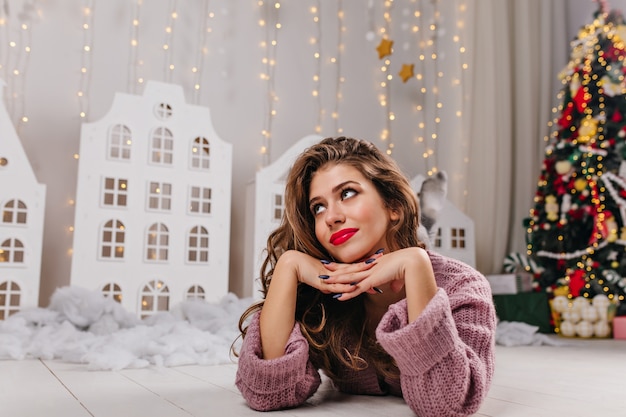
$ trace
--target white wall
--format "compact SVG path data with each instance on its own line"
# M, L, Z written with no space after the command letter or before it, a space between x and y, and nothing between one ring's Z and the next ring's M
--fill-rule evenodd
M267 83L258 76L264 71L264 49L259 46L267 32L257 24L262 15L257 0L99 0L6 0L7 9L0 11L0 77L5 79L8 87L5 99L39 181L47 184L47 195L40 304L47 305L52 290L69 282L74 211L70 201L75 198L80 122L98 120L107 112L116 91L141 93L142 87L131 79L133 75L167 82L169 58L162 49L172 6L179 14L172 28L171 62L175 65L170 81L183 85L188 102L194 102L192 68L197 62L201 29L207 20L211 30L206 39L207 52L201 70L201 81L197 104L209 106L217 133L233 145L233 195L231 223L230 289L243 296L243 268L245 220L245 187L261 164L261 131L268 120ZM274 160L296 140L315 131L320 104L324 112L321 136L337 134L330 115L336 104L337 67L329 58L338 57L344 81L341 86L343 96L339 106L339 124L347 135L368 139L386 148L379 135L386 125L386 108L380 105L382 73L376 49L380 36L368 41L368 33L384 25L382 1L368 0L319 1L285 0L278 12L279 29L274 82L277 114L273 121L269 161ZM427 118L427 128L432 127L432 102L425 113L415 112L415 104L421 100L416 79L404 84L396 76L402 63L414 62L419 69L415 36L409 30L416 22L412 12L418 3L424 6L423 23L432 19L431 1L395 0L389 32L395 43L390 72L395 78L391 84L389 100L397 119L392 123L393 154L410 177L426 173L422 146L416 143L419 121ZM439 45L443 47L458 30L454 6L472 1L441 2L442 19ZM586 0L571 0L572 33L589 18L595 4ZM439 127L443 149L457 147L462 134L453 120L445 119ZM450 78L460 66L455 49L441 51L437 66ZM463 155L441 152L434 158L438 166L451 172L458 168ZM336 9L342 3L344 14L343 52L337 55L339 22ZM132 32L131 17L139 10L138 47L131 47ZM310 39L321 36L322 59L318 65ZM315 73L321 74L321 100L312 97ZM310 8L320 3L321 27L314 23ZM451 192L461 196L462 186L454 182L463 175L452 175ZM458 103L446 102L445 110L453 114ZM83 14L84 7L92 7L92 18ZM206 19L204 4L215 17ZM90 53L83 52L85 43L91 47ZM80 110L86 110L85 120L79 117ZM625 0L611 2L624 7ZM135 53L141 65L131 61ZM19 121L22 116L29 117L26 123ZM83 88L83 99L76 95ZM450 93L442 98L453 100ZM5 46L13 40L15 47ZM88 71L81 75L83 65Z

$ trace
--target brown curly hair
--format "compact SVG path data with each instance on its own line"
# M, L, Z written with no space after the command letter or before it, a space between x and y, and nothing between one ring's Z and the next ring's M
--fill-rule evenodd
M309 208L309 189L313 175L322 167L328 164L346 164L358 170L363 176L374 184L386 207L398 213L399 219L391 224L387 232L388 252L408 247L424 247L417 234L419 223L419 207L416 194L395 161L367 141L344 137L324 139L302 152L293 165L288 174L285 191L285 210L280 226L270 234L267 241L266 256L260 271L263 299L267 295L274 269L281 254L288 250L298 250L320 259L331 259L330 255L315 237L315 220ZM299 284L298 288L295 318L309 343L311 358L333 380L339 377L334 370L341 366L347 366L353 369L363 369L369 365L362 357L367 356L377 371L385 375L399 376L391 358L365 329L365 309L362 296L343 302L337 302L329 296L305 284ZM263 300L246 310L240 318L239 327L243 338L246 333L246 320L263 306ZM357 342L350 352L345 346L348 340Z

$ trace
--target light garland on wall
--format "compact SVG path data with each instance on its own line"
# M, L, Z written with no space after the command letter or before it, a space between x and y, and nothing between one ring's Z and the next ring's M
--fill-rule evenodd
M142 84L144 80L138 75L142 62L138 57L140 18L140 11L143 4L143 0L136 0L132 5L131 28L131 35L129 52L128 75L128 92L135 95L138 91L138 85Z
M162 47L164 52L164 80L169 83L172 81L172 77L175 66L173 62L172 44L175 25L178 16L177 9L177 0L170 0L169 7L168 20L165 29L165 39Z
M391 63L390 59L386 57L392 54L393 41L389 37L391 22L391 11L393 4L393 0L385 0L384 5L384 12L383 14L384 22L379 31L382 39L377 49L379 54L379 59L384 59L383 64L380 68L383 78L380 84L382 91L379 97L379 104L385 109L385 127L381 133L380 138L386 145L386 154L391 155L394 145L391 138L392 124L393 120L395 120L395 116L391 109L391 94L390 83L393 78L389 68Z
M262 144L260 149L261 161L261 166L266 166L269 162L269 158L273 120L276 115L276 111L275 107L278 97L275 91L274 75L276 64L276 52L278 41L278 32L281 27L279 10L281 6L280 2L267 3L262 0L258 0L258 4L261 12L261 17L259 20L259 26L265 29L265 40L261 42L261 46L264 50L264 56L262 60L265 70L260 76L261 80L265 81L267 92L267 115L264 126L261 132Z
M344 21L344 12L342 0L337 0L337 20L338 24L337 45L337 50L336 57L331 58L331 63L335 64L336 70L336 82L335 86L336 92L334 107L334 109L331 115L334 123L334 131L339 135L343 134L343 128L339 125L340 104L343 98L342 88L345 80L342 70L341 62L341 58L344 52L345 47L344 43L343 36L347 29L346 29Z
M30 58L32 33L31 29L36 12L35 1L28 1L23 4L23 9L16 15L17 19L11 19L7 7L3 8L0 17L0 24L8 47L0 60L0 65L6 85L5 96L8 110L18 132L22 124L27 123L29 119L25 112L25 76Z
M94 4L94 0L84 0L83 5L83 19L82 28L83 36L81 62L79 81L79 88L77 94L79 106L79 115L81 119L86 119L88 114L89 96L91 73L93 39Z
M466 47L463 41L466 30L466 21L467 5L464 1L458 5L457 12L456 30L453 38L453 42L458 45L457 47L460 59L460 77L452 82L461 89L461 95L460 106L455 113L460 124L465 132L469 132L469 123L465 127L463 121L465 113L465 109L470 105L469 101L470 95L466 93L465 86L471 85L466 75L469 69L469 65L467 61ZM463 173L462 178L464 179L463 190L463 195L465 198L469 195L469 191L467 187L469 174L470 158L469 159L470 140L468 135L462 134L462 146L464 154L463 161ZM466 207L460 207L463 211Z
M321 6L321 1L317 0L316 5L311 7L310 10L315 28L315 35L310 40L311 45L313 45L314 70L313 79L313 86L312 95L315 99L317 119L315 124L314 131L319 134L322 132L322 126L324 110L322 106L321 93L321 33L322 35L320 14Z
M201 25L199 36L200 41L195 64L191 69L193 78L193 102L199 105L202 75L203 74L204 62L205 58L208 53L208 45L207 43L209 35L212 31L212 27L210 22L214 17L214 13L209 11L209 0L204 0L203 9L203 14L204 18L203 25Z
M431 92L435 102L432 130L430 133L431 145L429 151L429 157L430 167L428 170L428 176L435 174L438 170L436 158L439 153L439 125L441 121L440 111L443 106L441 101L440 86L439 80L443 78L444 72L440 71L438 63L439 51L439 44L438 40L441 21L440 20L439 0L433 0L433 19L429 26L430 34L427 44L431 51L430 56L433 68L433 84Z
M415 141L422 146L422 157L426 162L429 157L429 150L427 141L425 140L426 134L426 128L425 111L424 107L427 100L427 90L425 82L426 78L425 55L421 51L418 55L418 64L415 76L418 85L417 90L417 103L414 108L419 117L417 125L418 129ZM425 48L424 31L423 16L421 0L419 0L413 15L416 21L412 26L411 31L416 37L415 44L419 46L420 51ZM415 4L415 0L411 1Z

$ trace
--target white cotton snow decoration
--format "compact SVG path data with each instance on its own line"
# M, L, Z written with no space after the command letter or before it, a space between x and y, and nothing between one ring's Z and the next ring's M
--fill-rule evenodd
M234 294L228 294L220 302L186 301L172 308L171 312L158 313L143 320L138 319L113 300L105 297L98 291L91 291L77 287L63 287L54 292L49 309L36 308L23 310L0 322L0 359L23 359L27 358L60 359L68 362L88 364L88 370L115 370L153 366L178 366L196 364L214 365L231 362L230 347L239 335L237 326L240 315L251 304L252 299L238 299Z

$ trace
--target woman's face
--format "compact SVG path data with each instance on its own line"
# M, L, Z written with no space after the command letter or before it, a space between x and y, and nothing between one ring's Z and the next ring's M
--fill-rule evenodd
M345 263L351 263L363 260L372 255L376 250L388 247L385 237L390 221L399 219L397 214L385 207L382 199L373 183L367 179L355 168L346 164L327 164L318 169L313 175L309 190L309 207L315 219L315 234L317 239L335 260Z

